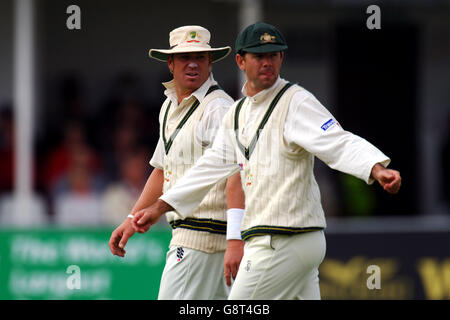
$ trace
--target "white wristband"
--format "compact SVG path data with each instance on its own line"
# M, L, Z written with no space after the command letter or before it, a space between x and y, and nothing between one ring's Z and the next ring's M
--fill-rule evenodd
M242 219L245 211L246 210L237 208L227 209L227 229L226 238L227 240L231 240L235 239L237 240L241 240L241 225Z
M130 214L126 217L129 218L134 219L134 215Z

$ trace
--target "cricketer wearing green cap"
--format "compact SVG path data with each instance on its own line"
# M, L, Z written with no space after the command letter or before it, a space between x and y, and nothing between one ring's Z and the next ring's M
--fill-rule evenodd
M275 52L282 51L286 51L288 48L286 41L283 35L273 26L262 22L258 22L248 27L242 32L238 36L235 44L236 48L235 49L237 53L247 52L258 53Z
M318 157L330 167L361 179L370 185L376 180L388 193L397 194L401 184L400 172L385 168L391 160L366 140L343 129L335 118L311 93L300 86L283 79L279 75L287 45L284 37L278 29L268 24L260 22L249 26L238 35L236 42L236 61L239 67L246 75L247 80L242 90L244 97L234 103L224 118L213 145L184 176L145 213L137 223L144 226L154 223L166 210L174 210L181 216L185 217L196 208L208 191L217 183L237 172L241 172L241 181L244 189L246 211L241 224L241 234L245 244L244 254L229 299L320 299L319 278L318 268L325 257L326 245L323 229L327 227L319 188L314 176L314 158Z

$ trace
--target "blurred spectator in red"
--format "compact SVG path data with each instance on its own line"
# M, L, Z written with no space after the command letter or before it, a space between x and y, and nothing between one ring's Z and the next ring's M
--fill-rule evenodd
M72 121L67 124L64 133L63 140L49 155L44 163L43 174L43 179L45 187L47 191L53 192L57 181L68 174L68 173L76 164L72 162L77 160L78 153L81 150L86 153L86 165L91 172L95 173L99 171L101 166L101 160L91 148L87 144L85 131L82 124L76 121Z
M10 107L5 106L0 109L0 177L0 193L5 192L11 192L13 185L13 173L14 169L13 164L13 124L12 111Z
M134 206L140 194L151 171L151 167L148 162L150 158L151 152L144 148L140 148L128 152L122 156L120 163L120 178L108 186L103 196L102 203L102 216L105 224L114 225L120 224Z
M54 215L54 221L59 224L70 225L87 225L98 224L101 222L100 211L100 194L103 189L104 181L101 170L101 160L93 148L91 148L86 139L86 133L82 122L72 121L66 126L63 140L60 145L53 150L48 157L44 170L45 183L49 192Z
M92 151L85 145L75 145L71 150L67 172L56 180L52 191L54 207L54 219L57 224L76 226L81 225L95 225L101 223L100 208L101 179L92 168Z
M114 132L110 134L111 143L109 149L104 153L105 171L107 175L109 182L114 181L120 178L120 164L124 161L124 157L129 156L127 155L136 149L139 143L136 129L130 124L125 123L121 123L115 128Z

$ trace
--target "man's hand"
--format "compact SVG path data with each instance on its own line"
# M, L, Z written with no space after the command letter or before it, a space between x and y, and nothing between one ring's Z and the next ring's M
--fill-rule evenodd
M139 233L144 233L148 231L152 225L156 223L159 219L165 212L173 210L173 208L165 202L158 199L154 204L135 213L132 221L132 225L135 231Z
M129 238L134 235L135 231L131 223L131 219L127 217L124 222L113 231L109 243L109 247L113 255L118 255L116 256L124 257L126 253L124 249L126 245Z
M395 170L389 169L384 168L381 164L377 163L372 169L371 175L374 179L378 181L385 191L389 193L394 194L398 193L401 185L401 181L400 172Z
M231 275L234 279L236 278L240 263L243 256L244 250L244 241L240 240L228 240L227 248L225 253L224 260L224 277L225 275L227 285L231 287Z

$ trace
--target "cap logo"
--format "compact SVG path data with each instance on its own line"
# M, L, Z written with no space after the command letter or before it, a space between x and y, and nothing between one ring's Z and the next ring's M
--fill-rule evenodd
M260 36L260 42L261 44L270 43L274 43L276 42L275 39L277 37L269 35L267 32L265 33L264 34Z
M185 41L186 39L188 43L192 43L193 42L197 43L201 42L199 40L195 40L196 38L200 38L200 37L197 33L196 31L193 31L189 32L186 36ZM187 40L188 38L192 40Z

